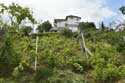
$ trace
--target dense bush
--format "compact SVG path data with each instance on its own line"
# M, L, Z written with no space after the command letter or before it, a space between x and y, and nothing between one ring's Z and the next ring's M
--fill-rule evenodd
M69 70L63 70L65 71L61 70L55 70L54 73L54 75L48 79L49 82L47 83L89 83L82 77L83 76L72 72Z
M73 37L73 33L70 29L64 28L66 29L62 30L61 34L65 36L66 37Z
M6 64L0 64L0 68L13 75L10 79L10 81L12 80L17 81L21 83L26 82L34 82L34 79L36 83L40 82L41 83L52 83L50 82L57 83L59 82L64 83L87 83L83 80L87 80L90 83L113 83L124 79L125 75L124 60L124 53L125 55L124 46L124 39L123 41L124 32L102 32L98 33L94 31L91 31L88 36L86 33L85 36L86 45L93 54L93 56L89 56L87 59L82 53L81 47L76 37L70 36L68 34L68 37L57 32L52 33L50 32L44 33L40 33L38 34L39 38L38 45L38 62L37 67L38 69L35 73L34 68L34 59L36 55L35 53L36 35L27 36L21 35L23 34L18 32L14 33L9 33L9 39L5 37L6 41L5 42L4 37L1 37L0 46L0 54L2 58L4 54L6 58L8 58L9 55L9 59L6 59L0 58L1 61L3 62L7 60L9 65L9 66L13 67L12 68L10 72L10 67L8 69L4 69ZM0 71L1 76L3 77L3 71ZM93 42L93 38L95 35L95 42ZM8 78L7 80L3 78L4 80L8 82ZM4 49L2 48L6 48L6 50ZM74 33L71 34L74 35ZM10 64L13 63L15 64Z
M12 73L12 72L14 68L14 67L18 66L18 65L20 61L20 56L13 47L13 45L11 37L7 34L7 35L4 36L3 41L0 47L0 77L2 74L2 76L6 75L5 76L11 73ZM8 69L7 71L5 70Z
M36 83L48 83L48 78L52 76L53 74L53 69L49 68L41 68L39 69L38 69L36 73L35 78Z
M90 47L94 50L94 56L93 56L89 58L89 62L92 68L93 68L92 75L92 76L96 83L113 83L118 80L121 79L122 75L120 73L119 68L122 64L121 57L115 46L109 45L111 44L103 43L104 44L97 42L99 43L96 43L93 47L93 43L92 46L90 43Z
M92 74L94 78L93 78L96 82L97 83L112 83L120 79L121 76L119 71L117 67L111 64L108 64L107 67L99 66L95 66L94 70Z

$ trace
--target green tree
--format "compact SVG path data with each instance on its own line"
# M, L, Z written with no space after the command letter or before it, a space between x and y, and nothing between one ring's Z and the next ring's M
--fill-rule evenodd
M120 11L123 13L121 14L125 14L125 6L122 6L120 9Z
M105 30L106 28L104 22L101 22L100 28L102 29L100 30Z
M30 34L33 29L31 28L33 27L27 26L22 28L22 32L23 32L25 36L29 36L29 32Z
M25 7L21 7L20 5L13 3L11 5L7 6L3 4L0 4L0 9L1 7L0 12L0 13L5 14L3 13L8 13L9 14L9 18L10 18L12 26L14 24L21 24L21 22L27 18L33 23L35 23L35 19L33 18L32 13L29 9L30 8ZM16 19L16 23L15 21Z
M67 28L66 28L60 33L66 37L73 37L73 32Z
M38 28L39 33L40 32L45 32L43 31L48 32L49 32L52 27L52 25L49 21L45 21L45 22L39 25Z
M94 23L92 22L81 22L79 25L80 30L85 32L89 30L94 30L92 29L96 30L96 27Z

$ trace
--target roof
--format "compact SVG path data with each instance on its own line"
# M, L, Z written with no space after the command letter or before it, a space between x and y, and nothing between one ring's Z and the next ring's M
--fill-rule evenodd
M54 23L65 21L66 21L68 17L73 17L81 19L81 17L73 15L70 15L66 16L66 19L54 19Z
M56 23L62 21L66 21L66 19L54 19L54 23Z
M68 17L73 17L81 19L81 17L73 15L70 15L66 16L66 21Z

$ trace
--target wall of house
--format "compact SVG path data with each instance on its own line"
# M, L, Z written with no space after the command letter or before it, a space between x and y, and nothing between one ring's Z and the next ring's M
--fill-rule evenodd
M72 32L77 32L78 31L78 27L73 26L75 27L69 27L70 30L72 30Z
M66 27L73 31L74 32L78 31L78 27L80 20L80 18L73 17L69 17L68 16L67 21L60 21L56 23L56 25L58 29L58 30L62 30Z
M57 22L56 26L57 24L57 27L65 27L66 23L66 21L59 21L61 22Z
M81 20L78 18L72 17L68 17L67 20L67 24L74 24L78 25L78 22Z
M68 18L67 19L67 27L69 27L69 29L70 29L74 32L78 31L78 27L80 20L80 18L70 17Z

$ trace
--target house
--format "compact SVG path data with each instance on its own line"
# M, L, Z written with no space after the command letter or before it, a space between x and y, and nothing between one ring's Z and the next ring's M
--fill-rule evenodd
M54 19L54 26L53 30L57 31L55 30L60 31L61 31L65 29L66 28L72 31L73 32L79 31L78 30L78 26L80 22L81 18L82 17L72 15L68 15L68 17L67 15L65 19Z

